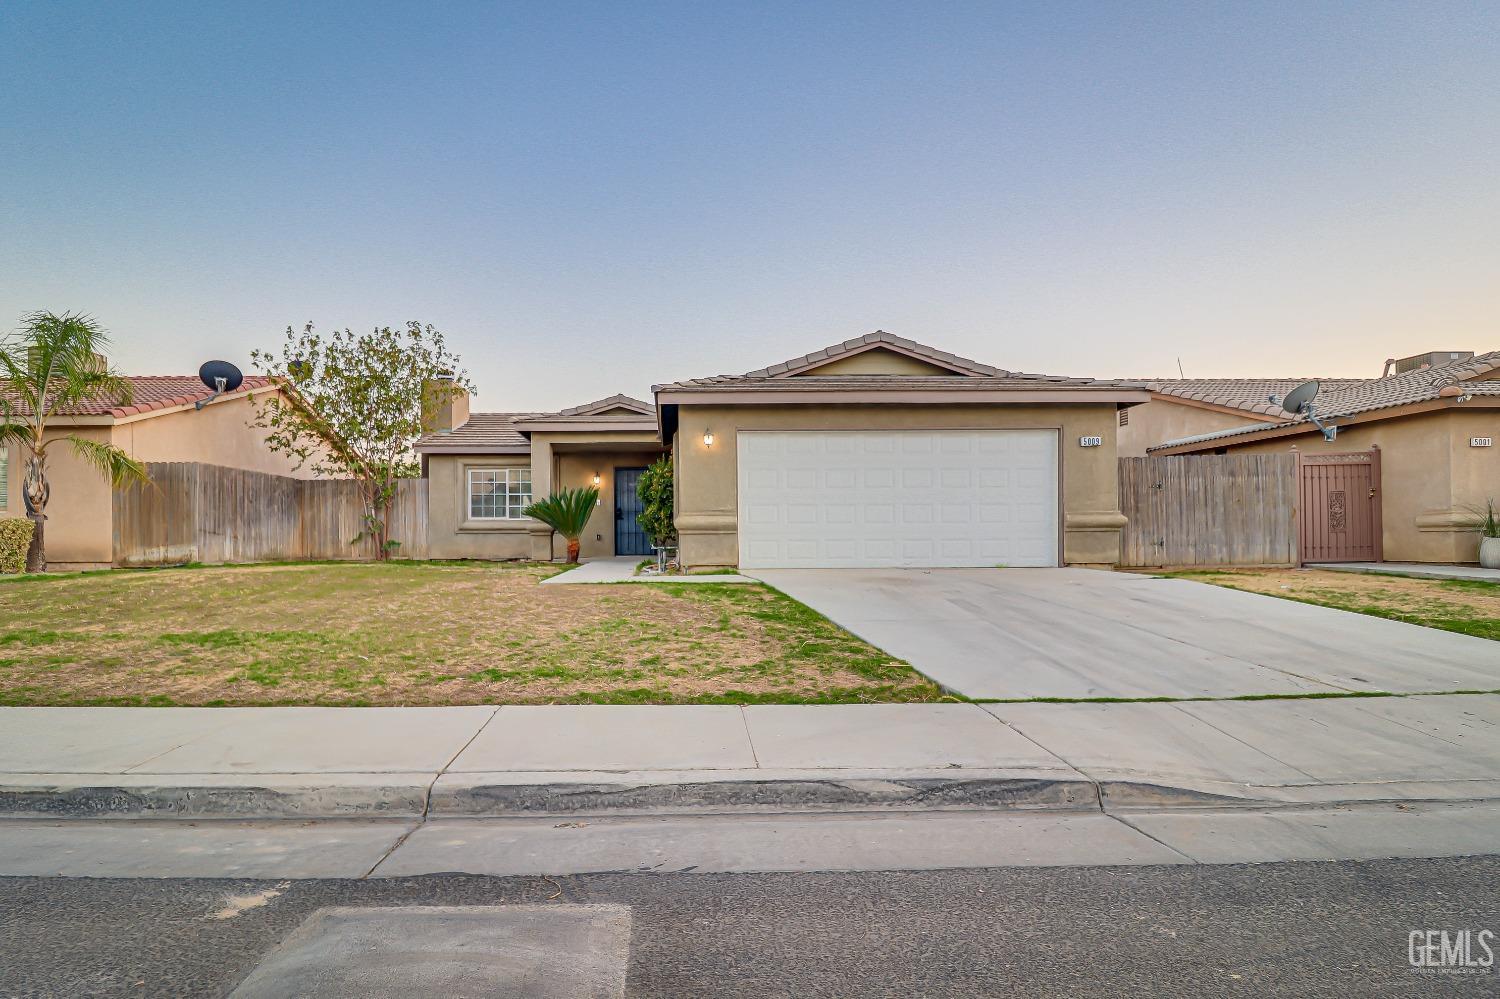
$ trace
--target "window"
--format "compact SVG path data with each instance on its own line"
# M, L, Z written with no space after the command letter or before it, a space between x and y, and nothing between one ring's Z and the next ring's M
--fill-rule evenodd
M6 510L8 505L9 477L9 449L5 444L0 444L0 510Z
M523 519L523 509L531 503L531 473L529 468L489 468L485 469L469 469L468 477L469 517L478 520L503 519Z

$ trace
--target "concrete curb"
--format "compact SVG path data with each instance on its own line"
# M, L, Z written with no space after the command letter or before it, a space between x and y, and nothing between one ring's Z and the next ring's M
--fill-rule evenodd
M1385 803L1474 803L1500 800L1500 781L1456 781L1268 787L1187 781L1180 785L1134 780L1094 780L1066 771L952 769L941 770L867 771L706 771L411 774L185 775L0 775L0 819L197 819L480 818L489 817L967 810L1094 812L1159 811L1165 809L1277 809Z
M432 775L370 774L310 775L0 775L0 818L349 818L420 818L425 812Z
M1098 791L1092 782L1077 776L1046 772L944 770L940 771L748 771L605 774L448 774L436 781L430 799L429 816L559 815L617 813L763 812L961 808L1098 811Z

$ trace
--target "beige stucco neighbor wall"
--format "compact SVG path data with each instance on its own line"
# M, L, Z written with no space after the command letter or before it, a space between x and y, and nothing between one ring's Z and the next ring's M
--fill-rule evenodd
M1116 405L1108 404L1008 405L681 406L676 440L677 518L682 560L688 569L730 567L738 564L737 507L738 496L736 434L742 430L1049 429L1060 430L1062 487L1063 561L1074 564L1115 564L1119 554L1119 532L1125 521L1117 506ZM1102 436L1104 446L1082 448L1077 441L1084 436ZM713 446L703 443L704 430L713 430Z
M1118 457L1144 457L1148 448L1171 440L1229 429L1261 422L1250 418L1199 407L1153 399L1153 401L1128 408L1128 424L1118 429Z
M1316 433L1231 447L1230 452L1286 452L1294 445L1305 454L1364 451L1377 444L1381 448L1383 551L1385 560L1444 563L1477 561L1478 538L1463 524L1490 495L1500 501L1500 448L1470 448L1470 437L1500 437L1500 409L1454 408L1344 427L1333 444L1328 444Z
M113 441L128 452L144 460L156 462L201 462L298 478L316 478L309 464L298 469L295 457L273 452L265 444L265 431L250 425L267 394L257 391L254 404L247 398L230 399L195 411L192 407L115 425Z

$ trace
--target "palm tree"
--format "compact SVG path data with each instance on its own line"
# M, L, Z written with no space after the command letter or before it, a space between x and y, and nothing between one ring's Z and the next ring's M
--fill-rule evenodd
M579 562L580 538L599 499L599 490L593 487L565 489L546 498L532 503L523 510L524 515L540 521L567 539L567 562L571 564Z
M103 400L117 406L130 402L132 385L104 362L101 351L108 343L107 334L95 320L83 314L36 312L24 317L21 329L0 341L0 446L16 443L26 454L22 491L27 515L36 525L27 560L27 572L45 571L44 522L51 487L46 474L50 447L63 440L80 459L96 467L116 487L147 480L145 466L114 445L70 434L48 437L48 423L55 415L86 400Z

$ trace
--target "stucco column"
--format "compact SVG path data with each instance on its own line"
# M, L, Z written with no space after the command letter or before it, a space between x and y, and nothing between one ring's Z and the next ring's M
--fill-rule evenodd
M682 407L682 429L674 438L675 512L674 522L679 536L679 560L685 569L704 569L734 567L738 565L737 504L737 438L730 420L721 420L715 427L716 412ZM703 434L711 429L715 436L712 445L704 443Z
M531 476L533 501L550 495L554 489L553 476L555 462L551 439L544 434L534 434L531 443ZM528 523L530 558L535 561L552 561L552 529L539 522L533 521Z

